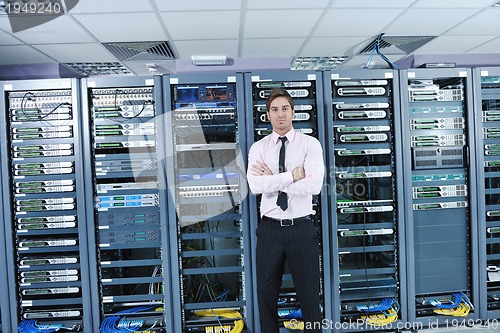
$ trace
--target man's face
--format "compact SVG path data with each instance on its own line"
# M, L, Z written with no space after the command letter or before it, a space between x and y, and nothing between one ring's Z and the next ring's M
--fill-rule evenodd
M269 111L267 113L269 119L272 125L274 131L281 135L286 134L292 127L292 122L294 115L294 111L291 106L286 97L277 97L271 102Z

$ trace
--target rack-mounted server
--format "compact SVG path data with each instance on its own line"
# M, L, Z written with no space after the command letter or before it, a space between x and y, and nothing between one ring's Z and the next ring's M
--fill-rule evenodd
M85 79L82 89L86 128L85 143L87 157L87 176L88 226L90 238L89 247L92 281L92 296L95 301L93 330L103 333L112 332L114 327L127 327L134 331L166 332L171 324L165 315L169 310L170 298L165 296L168 292L169 277L168 258L162 251L167 248L165 183L162 169L163 161L161 79L138 78L106 79Z
M271 133L273 128L267 117L266 99L273 88L281 88L287 90L294 101L295 107L295 116L293 120L293 126L295 130L316 137L321 143L325 152L324 136L325 132L323 108L323 85L321 72L278 72L270 71L268 72L254 72L246 74L245 80L247 123L248 148L256 141ZM320 296L323 315L327 321L331 318L331 297L329 281L324 278L330 274L329 241L328 234L329 226L326 202L327 191L323 190L319 196L315 196L313 204L320 227L320 250L321 254L320 263L321 280L310 282L320 284ZM291 275L286 268L283 277L278 302L279 302L278 313L281 325L286 327L291 318L295 318L300 307ZM251 240L252 266L255 266L255 257L256 237L255 233L258 223L260 196L249 195L250 211ZM260 326L258 313L255 312L255 324L258 332ZM254 292L254 299L257 303L257 296Z
M80 148L81 120L79 114L78 80L47 80L45 81L7 82L2 85L2 123L5 127L5 136L2 140L2 153L4 208L4 223L7 248L13 249L12 253L7 254L9 295L12 329L21 332L30 332L31 328L37 325L49 328L65 328L80 332L90 326L89 280L83 188L82 152Z
M246 217L246 186L244 161L245 143L243 132L245 121L243 109L242 75L228 77L223 75L190 76L166 77L164 93L169 110L167 117L167 141L171 143L167 151L167 178L169 182L171 251L172 271L176 277L172 282L174 293L178 295L174 305L174 331L179 332L204 332L211 329L217 330L221 326L229 326L238 331L252 329L251 275L247 249L249 245Z
M476 247L477 224L475 215L476 198L472 193L471 186L476 178L476 166L470 160L475 154L473 142L472 82L470 69L452 69L448 70L405 70L400 72L402 104L402 127L405 133L402 143L405 160L405 202L407 227L408 301L409 320L414 321L436 321L449 320L451 315L466 318L476 318L478 314L473 309L473 303L478 301Z
M478 175L476 184L478 197L479 259L480 317L486 320L498 318L500 313L500 243L499 239L500 225L500 193L499 189L500 183L500 135L500 73L498 68L479 68L474 70L474 93L476 141L477 154L476 163Z
M398 187L402 176L401 153L397 144L401 134L398 126L399 114L398 78L393 71L380 70L371 72L361 71L332 73L324 79L328 114L329 177L331 197L332 237L333 284L338 292L334 294L335 318L338 318L340 331L346 331L349 323L357 323L356 329L374 330L383 325L406 319L406 312L400 305L405 303L404 288L405 284L404 254L402 208L397 201L403 196Z

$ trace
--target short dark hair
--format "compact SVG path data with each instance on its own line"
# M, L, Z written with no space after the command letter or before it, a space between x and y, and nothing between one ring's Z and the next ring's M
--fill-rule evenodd
M267 110L270 111L270 106L273 100L279 97L286 97L292 109L294 109L294 103L292 98L288 92L284 89L278 88L273 88L267 98L266 107L267 105Z

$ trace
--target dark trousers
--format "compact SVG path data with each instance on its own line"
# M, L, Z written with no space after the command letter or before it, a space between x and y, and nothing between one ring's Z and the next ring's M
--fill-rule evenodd
M319 231L313 222L296 226L282 227L276 224L271 224L265 221L261 221L256 231L257 237L256 260L258 305L260 317L261 333L279 333L277 304L285 263L286 261L293 279L305 324L305 333L321 332L320 326L322 318L320 307L319 284L320 277L319 262ZM308 330L308 326L316 329Z

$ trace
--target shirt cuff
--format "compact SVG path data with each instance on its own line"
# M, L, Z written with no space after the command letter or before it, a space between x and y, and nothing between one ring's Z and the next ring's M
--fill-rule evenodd
M292 172L285 172L278 174L282 177L281 178L282 187L285 187L293 183L293 177Z

